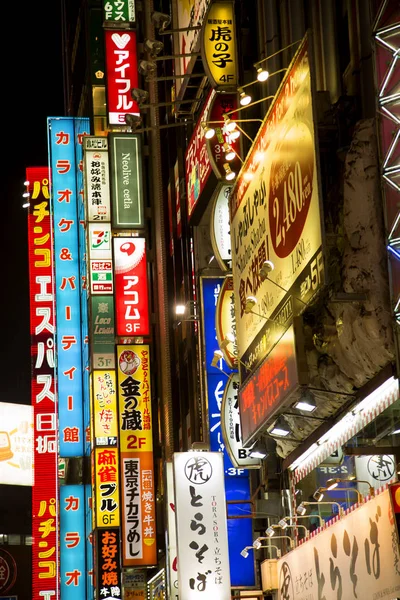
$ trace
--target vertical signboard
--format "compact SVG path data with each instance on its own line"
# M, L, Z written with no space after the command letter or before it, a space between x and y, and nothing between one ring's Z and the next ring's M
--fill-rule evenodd
M113 229L131 229L144 227L143 199L142 166L141 134L127 134L109 133L111 178L111 194L113 210Z
M209 79L211 86L215 89L222 91L232 90L236 91L238 83L238 73L236 55L236 37L235 26L234 1L218 1L211 4L204 20L205 22L202 31L202 41L201 48L203 65Z
M83 456L83 406L81 345L81 330L78 239L78 207L76 177L78 167L75 156L75 127L73 118L48 118L50 160L52 169L52 201L54 216L54 240L56 292L58 399L59 425L59 452L62 457Z
M86 534L85 538L86 554L86 599L93 598L94 592L93 563L94 565L93 557L94 551L93 553L94 548L92 528L94 515L93 516L92 493L92 488L91 484L87 484L84 486L85 494L84 493L85 501L85 530ZM94 477L93 472L91 477Z
M84 136L84 162L85 184L85 193L88 221L97 223L102 221L109 222L111 218L109 184L108 140L107 137Z
M96 598L104 598L104 600L122 600L121 570L120 565L120 538L119 529L108 528L99 530L96 533L97 580L96 583Z
M121 27L125 25L129 26L129 23L135 23L135 4L136 0L103 0L104 8L104 25L105 27L109 26L114 27L116 26Z
M27 168L26 177L29 182L30 202L28 226L30 301L31 365L31 392L34 415L34 485L32 489L32 534L34 541L32 548L32 600L42 600L45 595L58 597L58 559L59 553L58 540L57 443L57 409L54 378L54 335L55 331L52 229L50 211L49 168Z
M134 114L139 115L139 108L136 102L131 99L131 88L138 88L138 72L136 42L136 31L126 29L122 31L104 30L106 54L108 119L110 125L125 125L125 114Z
M228 380L229 366L222 358L219 364L220 370L211 365L214 355L214 351L218 349L216 326L217 305L225 279L221 277L210 278L202 277L201 282L201 293L203 312L203 325L205 350L206 374L206 384L208 405L210 446L212 451L223 453L226 499L230 501L237 501L250 500L250 490L249 473L241 466L234 466L225 447L221 425L222 417L222 404L224 393ZM255 585L254 563L243 558L240 553L245 545L251 546L253 538L251 519L228 519L228 531L229 553L231 569L231 586L250 586ZM229 505L229 517L238 514L243 515L243 511L251 511L250 504Z
M85 573L86 569L85 552L85 520L84 489L84 485L65 485L60 487L60 541L61 551L60 576L63 600L74 600L78 597L85 598L86 580Z
M146 336L150 334L148 298L146 249L145 238L113 238L114 248L116 299L116 325L117 335Z
M229 198L232 186L224 184L216 191L213 205L212 216L210 224L211 232L211 239L214 255L222 271L227 271L227 265L231 265L231 248L230 227Z
M115 371L111 370L107 371L103 370L94 370L92 374L93 390L93 415L95 444L99 446L117 446L118 426L116 384Z
M96 448L94 452L95 468L95 477L96 499L95 505L96 519L96 527L101 528L112 526L119 527L120 523L119 488L118 457L118 452L116 448L106 448L102 449Z
M91 333L92 365L94 369L109 368L115 368L115 362L114 352L115 336L114 307L113 296L91 296L91 316L92 324Z
M150 359L149 346L145 345L123 346L117 346L118 388L119 429L120 448L122 512L122 558L124 566L157 565L154 481L153 458L150 371Z
M231 600L231 586L229 568L226 508L224 482L223 455L217 452L186 452L184 453L174 453L173 458L176 516L178 548L178 569L179 597L188 600L195 600L205 597L211 597L215 600Z
M232 264L235 294L237 335L239 356L250 370L269 352L281 333L281 324L289 324L294 314L298 313L322 286L324 281L324 266L322 246L321 220L314 126L309 44L306 37L291 64L272 105L265 118L230 197L231 211ZM257 309L253 312L246 311L246 299L249 295L257 299ZM263 265L267 260L272 262L273 270L262 273ZM247 373L241 366L242 383Z

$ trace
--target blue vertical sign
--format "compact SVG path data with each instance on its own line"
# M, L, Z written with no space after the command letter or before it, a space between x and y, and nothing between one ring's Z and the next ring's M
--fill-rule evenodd
M214 351L219 349L216 331L216 309L218 297L224 279L220 277L207 278L203 276L201 283L205 349L208 405L210 448L214 451L224 452L225 489L227 502L232 501L251 500L249 474L247 470L234 467L225 448L221 427L221 408L224 391L229 377L211 365L214 355ZM242 549L253 544L252 518L240 519L227 519L231 583L232 587L246 587L255 586L255 576L254 561L250 558L244 559L240 554ZM228 516L251 514L251 504L230 504L228 508ZM228 375L232 372L222 358L219 365Z
M90 456L90 394L89 355L88 332L88 287L87 262L86 255L87 251L86 242L85 213L84 188L83 167L83 135L90 135L90 122L88 118L75 118L75 153L77 168L77 175L76 180L77 186L78 226L79 264L79 274L81 306L81 343L82 345L81 352L83 387L83 422L84 452L86 456Z
M92 502L92 489L91 484L85 484L85 514L86 536L86 596L88 600L94 598L94 577L93 566L94 564L93 553L92 513L93 509Z
M61 600L74 600L86 598L86 572L85 549L85 520L84 485L66 485L60 487L60 549L61 547L60 560Z
M57 366L59 421L59 456L64 457L83 456L83 425L82 371L81 352L80 277L79 271L77 189L76 181L77 167L75 156L75 127L73 118L58 118L50 117L48 121L48 128L52 189L52 201L54 220L54 244L56 295Z

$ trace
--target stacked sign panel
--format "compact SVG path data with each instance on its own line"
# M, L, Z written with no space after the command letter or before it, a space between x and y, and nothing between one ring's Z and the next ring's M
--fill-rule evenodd
M220 307L220 316L223 304L220 300L224 287L224 278L220 277L209 278L203 277L201 283L205 353L210 445L211 450L222 454L223 458L226 499L230 501L240 501L240 504L231 504L229 508L229 516L240 515L251 512L250 506L241 502L251 499L249 473L244 467L243 462L248 466L258 466L248 459L248 451L240 447L246 458L239 467L233 464L226 448L221 425L224 392L228 383L228 375L230 368L222 358L219 365L221 370L212 366L214 351L218 349L216 325L221 319L217 312L218 302ZM240 553L244 546L253 544L252 519L232 519L228 520L228 532L231 586L250 586L255 585L254 563L243 558Z
M150 371L150 354L148 345L117 346L119 424L122 508L122 558L124 566L155 565L157 560L155 510L155 494L153 456Z
M174 454L173 459L176 512L178 551L178 565L179 597L189 600L195 600L206 596L218 600L231 600L231 584L230 580L224 479L223 456L218 452L186 452Z
M80 279L78 247L78 226L76 172L77 168L75 154L75 133L74 120L70 118L48 118L50 159L52 168L52 192L54 216L54 244L56 276L57 328L58 328L57 343L58 394L59 400L60 456L64 457L83 456L83 400L81 350Z
M26 175L31 196L28 223L29 248L30 310L32 383L31 389L34 412L34 484L32 494L32 533L34 541L32 549L32 598L35 600L58 595L58 560L59 554L58 537L57 442L57 408L54 377L54 337L55 327L54 304L54 279L53 274L54 264L50 207L49 172L48 168L27 168Z

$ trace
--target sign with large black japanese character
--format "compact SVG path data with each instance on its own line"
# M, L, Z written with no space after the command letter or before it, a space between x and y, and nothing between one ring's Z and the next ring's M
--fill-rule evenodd
M231 595L224 480L223 457L221 452L187 452L185 453L175 453L173 457L175 496L175 504L178 546L178 581L179 597L188 600L194 600L211 597L215 600L230 600Z
M251 448L244 448L242 442L238 393L240 382L239 373L233 373L230 377L224 391L221 410L221 429L225 446L233 465L238 468L261 468L261 462L259 458L253 458L250 456Z
M236 91L238 83L236 51L236 41L234 11L234 4L231 0L222 2L215 2L210 5L203 27L203 42L201 45L203 65L213 88L226 91L230 89Z
M279 587L278 592L278 600L305 600L311 598L315 600L368 600L383 599L390 600L400 597L400 553L394 513L391 503L389 489L375 497L282 558L278 562Z

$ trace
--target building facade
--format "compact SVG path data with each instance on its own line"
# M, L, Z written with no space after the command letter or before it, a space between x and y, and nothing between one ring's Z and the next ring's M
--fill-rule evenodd
M398 333L399 265L398 239L399 49L400 13L396 2L291 0L63 2L65 117L48 119L52 180L56 289L73 276L81 282L75 334L61 296L56 299L56 332L58 352L59 461L66 460L74 474L60 482L59 499L81 492L88 518L81 518L87 548L80 559L90 573L80 597L200 598L208 592L219 598L269 596L281 599L382 597L392 600L400 595L399 520L400 405L398 379ZM60 365L74 334L82 383L79 393L59 390L70 364ZM76 202L66 201L62 151L69 126ZM65 219L75 220L76 273L64 272ZM76 587L68 552L72 543L61 552L60 592L63 599ZM72 408L71 396L81 394Z

